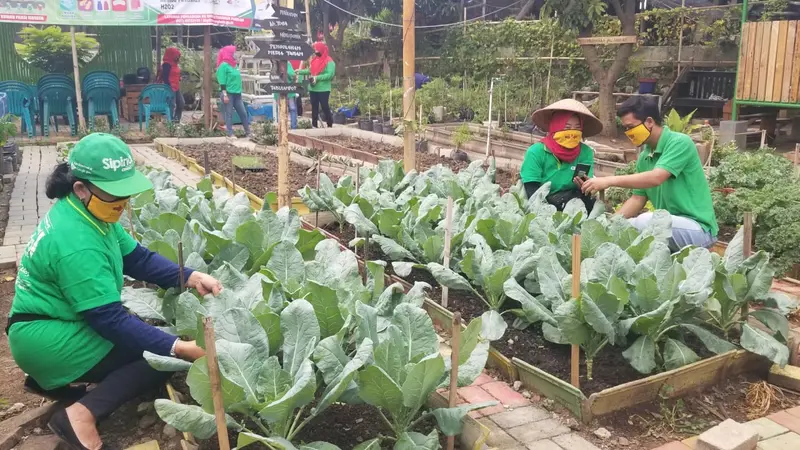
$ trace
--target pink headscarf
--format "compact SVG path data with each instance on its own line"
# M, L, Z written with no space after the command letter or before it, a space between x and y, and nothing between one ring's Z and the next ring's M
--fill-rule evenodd
M237 48L233 45L229 45L222 48L219 52L217 58L217 68L223 63L228 63L231 67L236 67L236 62L234 58L234 54Z
M555 141L554 136L555 133L564 130L569 119L573 116L577 116L581 124L581 131L583 128L583 119L580 115L570 111L554 111L548 127L548 133L542 141L547 148L552 153L560 160L564 162L571 163L577 159L581 152L581 146L579 145L572 149L565 148Z

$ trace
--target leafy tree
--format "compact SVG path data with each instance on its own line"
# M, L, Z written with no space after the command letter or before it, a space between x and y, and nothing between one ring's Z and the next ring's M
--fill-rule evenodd
M599 119L603 122L605 136L616 137L617 131L613 93L616 81L626 67L633 52L633 44L614 45L616 51L610 63L604 63L596 45L585 45L581 46L582 51L594 79L599 84ZM608 6L603 0L571 0L567 2L560 0L546 0L546 5L548 9L556 13L559 21L563 26L577 31L580 37L590 37L597 31L596 27L605 19ZM608 0L621 25L621 35L632 36L636 34L635 0Z
M18 33L23 42L16 46L18 52L26 61L48 73L71 73L73 69L71 37L69 32L64 32L59 26L50 26L43 28L31 26L23 29ZM92 59L98 46L98 42L84 33L75 33L76 47L79 65L83 66Z

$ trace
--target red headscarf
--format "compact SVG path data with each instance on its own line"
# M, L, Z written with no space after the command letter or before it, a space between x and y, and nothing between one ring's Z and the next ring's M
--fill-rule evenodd
M293 69L296 70L300 70L302 63L302 61L300 60L291 60L290 63Z
M168 63L172 65L177 64L177 60L181 55L179 49L175 47L168 47L165 51L163 56L162 63Z
M236 63L234 58L234 54L237 48L233 45L229 45L222 48L219 52L217 58L217 68L223 63L228 63L231 67L236 67Z
M310 68L310 72L312 76L318 75L324 71L328 63L332 61L329 55L329 51L327 45L322 42L314 42L313 47L315 53L320 53L322 56L314 56L311 61Z
M577 116L581 124L581 130L583 127L583 119L580 115L570 111L554 111L548 127L548 133L542 142L552 154L553 153L560 161L570 163L576 160L579 155L582 147L579 145L572 149L565 148L555 141L554 136L555 132L563 131L569 119L573 116Z

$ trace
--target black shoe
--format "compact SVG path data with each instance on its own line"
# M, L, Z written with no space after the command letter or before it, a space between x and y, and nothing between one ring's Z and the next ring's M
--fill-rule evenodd
M28 392L44 397L50 400L72 403L83 397L86 393L87 389L85 384L73 386L69 385L50 390L43 389L34 379L29 376L27 376L24 383L24 389Z
M67 415L65 409L60 409L53 414L48 423L48 426L52 432L68 445L72 450L90 450L82 445L80 441L77 437Z

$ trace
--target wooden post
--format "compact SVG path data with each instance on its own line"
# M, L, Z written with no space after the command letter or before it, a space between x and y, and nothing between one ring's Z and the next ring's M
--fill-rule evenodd
M443 249L443 265L448 268L450 260L452 232L452 219L454 202L452 197L448 196L446 211L445 224L444 251ZM443 307L448 307L448 300L449 290L447 286L442 286L442 296L441 303Z
M761 130L761 138L760 147L758 148L762 149L766 147L767 137L767 130L765 129L763 130Z
M571 293L572 297L577 299L580 295L580 282L581 260L581 236L575 233L572 238L572 289ZM571 383L575 388L580 388L579 373L580 347L573 344L571 347Z
M403 99L404 117L404 153L403 158L405 171L408 172L412 170L416 167L415 140L415 133L412 125L414 120L415 106L415 4L414 0L403 0L403 67L404 89Z
M794 164L796 171L800 162L800 143L797 143L795 147L794 154Z
M133 217L132 208L129 200L127 204L127 211L129 220L129 224L131 237L135 240L137 240L135 232L135 228L133 222Z
M554 35L551 38L551 43L550 56L548 72L546 84L545 95L545 103L549 103L549 96L551 76L553 63L554 47Z
M76 95L76 102L78 118L79 130L86 130L86 124L83 112L82 99L81 85L78 60L75 32L75 26L70 26L73 66L74 80ZM91 117L90 120L94 120Z
M232 169L231 178L231 183L232 193L235 197L236 193L235 176L236 170L235 165L233 161L233 159L231 159L231 165Z
M492 116L493 98L494 84L495 78L490 79L489 99L488 122L485 160L484 164L488 166L489 157L491 144Z
M316 189L319 193L320 187L320 177L321 167L322 153L320 152L317 157L316 176ZM315 227L319 227L319 211L316 211L315 216ZM308 8L308 0L306 0L306 7Z
M213 325L213 320L210 316L203 319L204 327L204 335L206 347L206 356L211 388L212 398L217 428L220 450L230 450L227 427L221 388L221 383L217 358L215 342L215 335Z
M290 156L289 151L288 132L289 126L288 97L286 93L281 93L279 97L279 121L278 132L279 136L278 155L278 208L291 207L291 195L289 191L288 177L289 173L289 160ZM287 61L279 61L281 75L283 82L288 82L288 76Z
M743 256L745 260L752 255L753 225L753 221L752 212L745 212L743 220L744 235L743 238ZM749 312L749 306L746 302L741 309L741 316L742 320L745 320Z
M209 161L208 156L208 152L207 150L203 150L203 154L204 168L205 176L209 176L210 174Z
M184 263L183 246L182 241L178 241L178 253L179 275L180 290L182 293L185 289L184 268Z
M203 80L203 96L204 100L203 105L203 110L206 128L210 129L213 123L212 118L212 78L211 43L210 26L204 26L204 44L203 53L204 57Z
M678 62L677 63L677 76L679 76L681 72L681 60L682 56L683 36L683 32L685 20L685 10L684 12L685 4L685 0L681 0L681 10L682 8L680 20L679 38L677 58Z
M457 402L458 376L459 357L460 349L461 317L460 312L454 312L451 330L451 367L448 404L450 408L455 407ZM449 436L447 440L447 450L454 450L455 436Z

